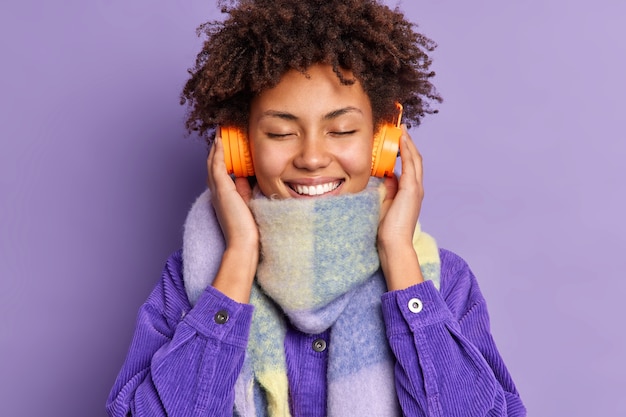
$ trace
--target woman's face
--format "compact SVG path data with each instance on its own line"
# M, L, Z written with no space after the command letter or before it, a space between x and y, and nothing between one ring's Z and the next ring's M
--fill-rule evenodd
M280 198L308 198L326 195L335 195L362 191L367 185L371 173L373 138L373 119L370 101L359 82L349 85L342 85L330 66L318 64L307 69L308 76L296 71L287 72L276 86L259 94L251 103L248 135L257 183L264 195ZM352 73L346 72L346 77L351 77Z

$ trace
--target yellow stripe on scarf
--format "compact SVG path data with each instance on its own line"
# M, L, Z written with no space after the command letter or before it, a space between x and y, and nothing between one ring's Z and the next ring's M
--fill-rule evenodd
M265 371L257 376L259 382L266 392L266 397L268 404L268 413L269 417L290 417L288 394L288 382L286 373L283 371L276 370L272 371Z

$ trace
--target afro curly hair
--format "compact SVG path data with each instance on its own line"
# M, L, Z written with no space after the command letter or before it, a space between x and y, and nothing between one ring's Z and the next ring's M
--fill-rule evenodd
M430 104L443 101L430 81L435 73L429 69L432 59L427 55L437 47L432 40L414 30L414 24L406 20L402 13L374 0L231 0L217 2L223 12L229 16L223 21L211 21L198 26L197 34L206 38L193 66L188 71L190 76L181 94L181 104L188 106L185 125L189 133L196 131L210 143L214 136L216 125L231 125L247 130L250 103L255 95L278 84L283 74L290 70L296 70L306 74L306 69L315 64L327 64L331 66L342 84L349 85L358 80L371 101L375 127L386 120L391 120L396 112L396 101L403 104L405 122L418 124L425 114L438 112ZM341 69L350 71L355 79L347 78L342 74Z

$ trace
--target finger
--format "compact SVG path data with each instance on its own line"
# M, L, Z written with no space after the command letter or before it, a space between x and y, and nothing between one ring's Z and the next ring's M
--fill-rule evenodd
M402 147L401 152L404 151L406 155L404 155L413 159L421 160L421 155L415 144L412 139L406 127L406 125L402 125L403 134L402 137L403 141L402 142Z
M211 188L213 188L214 184L212 172L213 163L215 156L216 148L215 141L210 147L209 153L207 159L207 185Z
M403 123L402 128L403 133L401 137L400 146L400 150L402 165L402 177L416 178L416 171L418 168L416 164L417 151L409 135L405 125Z
M237 191L244 201L247 203L251 200L252 196L252 189L249 182L247 178L243 177L236 177L234 181L235 183L235 187Z
M224 146L221 137L216 133L216 137L213 143L211 151L210 158L208 162L208 167L209 175L211 179L214 183L217 182L226 181L226 179L230 180L230 176L227 171L224 155Z
M383 184L385 188L385 192L384 201L389 200L393 200L397 192L398 188L398 180L397 178L394 174L393 176L384 178Z
M417 147L410 137L407 132L407 137L406 146L410 152L414 170L415 177L419 184L422 182L423 170L423 161L422 156Z
M223 164L225 169L224 154L224 147L218 128L214 142L213 147L215 149L214 158L212 162L212 167L215 171L215 169L219 169Z
M400 187L404 189L412 189L419 195L423 195L423 172L422 157L411 138L405 125L402 125L403 133L401 141L402 175L400 179Z

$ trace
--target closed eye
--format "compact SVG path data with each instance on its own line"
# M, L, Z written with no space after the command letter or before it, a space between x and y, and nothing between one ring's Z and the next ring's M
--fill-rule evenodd
M295 134L291 133L281 134L277 133L267 132L266 135L268 138L275 139L279 139L286 138Z
M338 131L328 132L332 135L337 136L348 136L353 134L357 132L357 130L351 130L349 131Z

